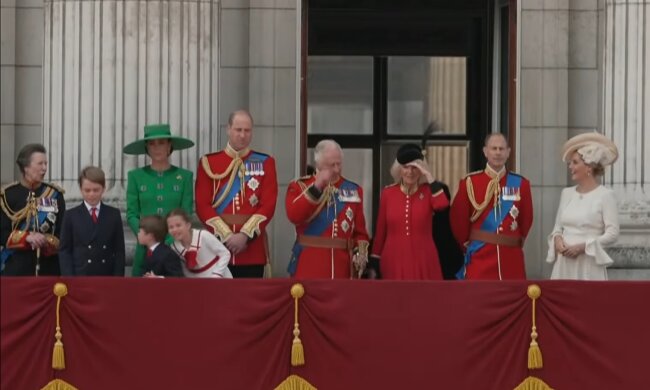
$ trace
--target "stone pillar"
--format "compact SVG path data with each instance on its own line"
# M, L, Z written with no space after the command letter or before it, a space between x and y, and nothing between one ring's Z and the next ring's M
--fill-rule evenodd
M620 158L606 174L605 183L615 189L619 202L621 233L618 246L610 251L616 263L610 271L610 278L650 279L650 247L647 242L650 235L650 47L650 5L647 0L605 0L604 5L602 26L604 33L603 100L602 112L604 133L615 141L620 151Z
M41 118L42 110L42 95L43 25L43 0L1 0L0 5L1 26L0 81L0 135L1 139L0 148L2 158L0 183L7 183L16 180L20 175L14 161L18 150L26 143L42 142Z
M195 141L196 147L172 154L173 164L194 170L201 154L218 149L218 96L218 31L218 0L179 0L153 1L138 0L116 1L46 0L44 9L43 112L44 143L50 152L49 180L61 183L66 188L68 199L79 196L76 181L79 170L89 164L101 166L107 174L107 200L123 207L127 171L146 162L144 158L122 155L123 146L142 136L144 124L166 122L170 123L174 134L185 136Z

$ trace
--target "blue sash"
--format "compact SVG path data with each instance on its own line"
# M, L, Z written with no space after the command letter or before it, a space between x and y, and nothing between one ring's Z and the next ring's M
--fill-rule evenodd
M345 207L345 203L340 201L339 196L335 195L334 198L335 208L338 212L337 215L328 212L328 208L324 207L320 212L310 223L303 233L303 235L312 236L321 236L324 231L330 226L334 220L338 219L338 217L343 211ZM292 254L287 269L288 273L292 276L294 275L297 269L299 258L304 247L298 243L297 238L292 249ZM357 185L345 179L339 188L339 191L344 190L357 190Z
M0 271L3 270L6 262L9 258L17 250L4 247L0 253ZM47 220L48 211L37 211L38 226L40 226ZM25 220L19 225L19 230L27 230L32 226L30 226L33 221ZM56 202L59 192L54 190L52 194L49 198L54 200L57 205L57 214L58 212L58 202ZM54 234L56 222L51 223L52 228L49 234Z
M514 200L505 200L501 199L501 213L494 207L481 225L480 230L488 232L496 232L498 227L503 221L510 211L514 203ZM463 265L456 275L459 280L465 279L466 267L470 264L472 255L482 248L485 244L485 242L477 240L472 240L468 246L466 252ZM521 178L520 176L508 173L506 180L506 187L513 188L519 188L521 184Z
M228 193L221 204L215 209L218 215L223 213L225 209L232 201L236 195L240 191L242 184L239 175L235 171L235 177L229 192ZM261 163L263 164L268 157L268 155L252 152L248 157L244 163L248 162L257 163ZM213 201L213 202L220 198L225 190L227 186L222 186L217 193ZM244 176L244 183L247 183L253 176L249 174Z

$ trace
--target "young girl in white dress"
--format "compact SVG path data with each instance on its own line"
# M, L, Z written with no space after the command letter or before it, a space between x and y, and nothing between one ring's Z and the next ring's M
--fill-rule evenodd
M182 209L175 209L168 214L167 219L168 230L174 240L170 247L182 258L183 272L186 277L201 278L209 277L216 278L232 278L228 265L231 256L228 250L213 234L206 230L200 229L193 229L188 214Z
M548 238L549 248L546 261L550 263L555 262L550 279L607 280L607 267L614 263L604 249L615 243L619 234L618 210L614 192L600 184L600 178L604 172L604 167L613 163L618 158L618 150L611 140L598 133L587 133L573 137L564 144L563 159L568 165L571 176L576 186L563 189L554 228Z

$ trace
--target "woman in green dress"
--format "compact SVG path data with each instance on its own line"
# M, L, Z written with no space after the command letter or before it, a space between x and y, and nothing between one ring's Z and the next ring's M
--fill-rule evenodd
M189 139L171 135L169 124L157 124L155 125L146 125L144 129L144 138L134 141L123 148L123 153L132 155L147 154L151 159L151 164L144 167L134 169L128 172L127 189L127 210L126 215L128 223L133 232L137 235L139 228L139 221L142 216L155 215L166 216L168 212L176 208L183 208L190 216L193 211L193 175L191 171L174 166L170 162L170 156L173 151L192 147L194 143ZM134 257L132 276L142 276L145 248L141 245L137 245ZM172 243L172 239L168 234L168 241Z

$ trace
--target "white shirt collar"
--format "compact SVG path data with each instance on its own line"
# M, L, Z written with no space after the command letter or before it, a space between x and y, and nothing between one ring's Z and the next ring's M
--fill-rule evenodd
M93 207L97 209L96 210L97 215L99 215L100 210L101 206L101 201L95 206L91 206L90 204L85 201L84 200L84 204L88 211L88 212L92 214L92 209Z
M154 252L157 247L158 246L162 243L159 242L157 243L156 243L149 247L149 250L152 252Z

